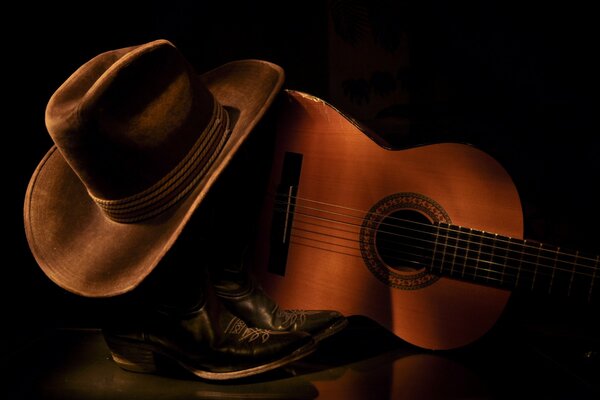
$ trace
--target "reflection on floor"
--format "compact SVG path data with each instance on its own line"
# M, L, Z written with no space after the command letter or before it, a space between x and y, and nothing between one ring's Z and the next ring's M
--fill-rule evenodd
M243 380L216 383L200 380L188 375L161 376L131 373L122 370L113 363L100 332L96 330L63 330L46 337L9 359L3 374L8 394L4 399L129 399L301 399L445 399L449 398L492 399L512 398L579 399L596 398L597 385L570 371L530 346L503 338L491 338L466 350L446 352L433 352L415 348L364 317L350 317L350 325L338 335L324 341L316 353L286 368Z

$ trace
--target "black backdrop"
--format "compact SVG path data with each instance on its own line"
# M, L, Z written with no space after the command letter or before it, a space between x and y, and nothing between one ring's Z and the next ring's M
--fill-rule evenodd
M584 0L564 3L488 1L470 4L430 0L404 6L397 20L410 35L411 89L421 108L429 106L428 87L432 81L441 83L445 92L443 123L436 132L424 132L440 140L466 140L489 152L505 166L514 179L523 201L527 238L599 253L598 225L600 221L598 183L600 176L598 156L599 145L595 101L597 29L591 8ZM140 2L136 5L121 1L106 0L64 4L56 2L10 6L3 9L4 139L3 176L8 178L8 189L4 190L5 241L2 284L3 326L2 351L12 351L55 326L95 326L96 301L73 296L57 288L41 273L29 252L23 230L22 205L29 176L52 143L44 127L44 109L51 94L77 67L100 52L162 38L172 40L200 72L238 58L263 58L284 66L287 76L286 87L301 90L328 100L328 3L324 1L274 2L265 1L215 2L208 8L206 2L177 0ZM519 318L569 323L571 317L525 296L514 298L511 311Z

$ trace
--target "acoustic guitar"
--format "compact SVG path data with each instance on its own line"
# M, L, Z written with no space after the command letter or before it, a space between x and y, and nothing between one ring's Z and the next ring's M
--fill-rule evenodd
M600 257L547 244L523 239L523 217L519 195L511 178L502 166L488 154L472 146L458 143L440 143L395 150L385 147L357 123L323 100L299 91L285 91L277 128L272 166L256 244L255 271L266 291L285 308L308 309L335 309L347 315L362 315L371 318L408 342L426 349L452 349L471 343L485 334L498 320L513 290L526 290L592 302L599 283Z

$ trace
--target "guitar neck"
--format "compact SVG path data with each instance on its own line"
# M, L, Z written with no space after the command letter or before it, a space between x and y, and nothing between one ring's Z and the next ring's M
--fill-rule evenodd
M444 223L439 223L434 226L433 254L430 269L432 273L463 280L504 288L544 292L548 294L580 298L588 302L593 300L600 275L600 256L593 256L534 241L519 239Z

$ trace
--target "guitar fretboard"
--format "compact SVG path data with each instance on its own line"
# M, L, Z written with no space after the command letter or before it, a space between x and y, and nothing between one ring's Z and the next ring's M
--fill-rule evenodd
M545 292L549 294L581 298L590 303L594 298L600 275L600 256L586 254L530 240L523 240L449 224L439 223L434 226L434 237L430 269L432 273L463 280L505 288Z

